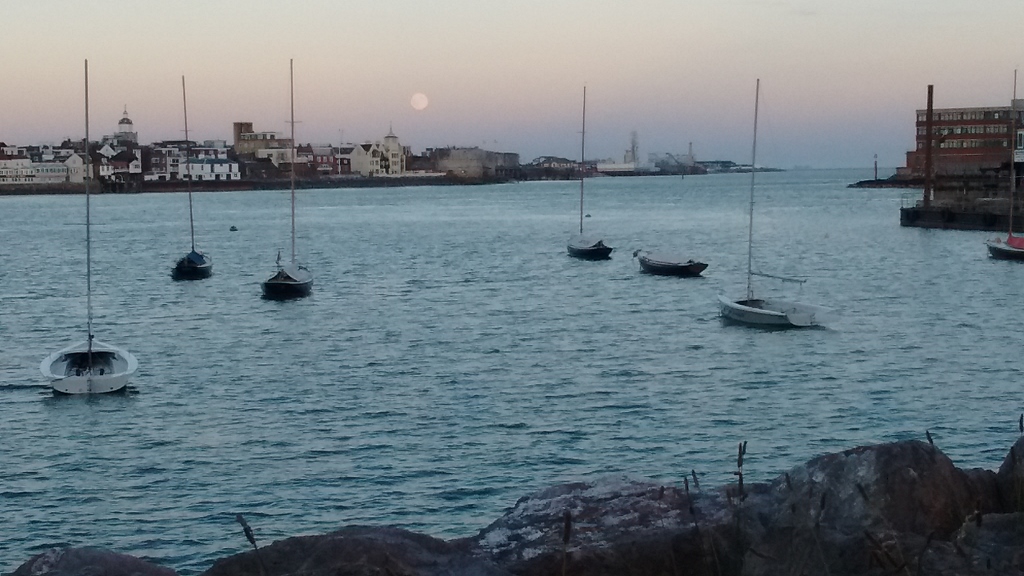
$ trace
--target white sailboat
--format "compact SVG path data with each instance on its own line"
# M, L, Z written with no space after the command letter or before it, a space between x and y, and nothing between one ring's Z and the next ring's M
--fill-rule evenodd
M186 145L187 186L189 205L191 248L190 252L178 260L172 271L172 278L176 280L190 280L208 278L212 273L212 260L208 255L196 250L195 243L193 200L191 186L192 175L191 170L191 144L189 140L187 118L187 105L185 85L185 79L182 75L183 110L184 114L184 126Z
M605 245L602 239L583 235L583 227L584 211L583 207L584 193L585 153L586 92L586 87L584 87L583 98L582 128L581 137L580 189L580 211L579 234L571 237L566 248L570 256L585 260L604 260L609 258L613 248Z
M296 235L295 230L295 139L293 61L290 59L291 127L291 261L282 266L280 252L277 258L277 272L269 279L262 284L263 297L267 299L282 300L305 297L311 294L313 282L313 277L310 271L305 267L297 264L295 242Z
M1012 260L1024 260L1024 237L1013 235L1013 219L1015 202L1016 174L1015 168L1017 120L1016 95L1017 74L1015 70L1014 79L1013 98L1011 102L1011 128L1010 133L1011 137L1010 156L1010 187L1009 191L1008 230L1006 239L996 238L987 240L986 244L990 257L995 259Z
M756 85L753 146L752 151L748 236L748 260L746 297L742 299L732 299L725 296L719 296L721 316L725 319L753 326L785 328L783 327L807 327L820 325L834 311L824 307L779 299L756 298L753 291L752 276L762 276L785 281L803 282L793 279L753 272L752 265L754 188L756 169L756 149L759 94L759 78Z
M86 210L87 301L87 339L62 349L47 356L40 365L41 372L48 378L55 393L62 394L92 394L118 392L123 391L138 365L136 358L127 350L95 340L92 327L91 284L91 221L90 200L91 160L89 149L88 60L85 64L85 123L86 127L85 142L86 171L85 186Z

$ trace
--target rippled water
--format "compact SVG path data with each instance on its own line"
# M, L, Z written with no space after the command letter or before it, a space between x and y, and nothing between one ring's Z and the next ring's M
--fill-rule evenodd
M300 191L299 250L317 278L313 298L283 303L261 301L259 283L272 273L277 250L288 246L288 192L197 194L198 246L213 255L216 275L206 281L175 283L168 278L172 263L188 249L187 204L183 194L94 196L94 296L97 338L131 348L141 363L128 397L52 399L37 367L43 356L84 334L84 199L77 197L0 197L0 336L6 347L0 361L0 570L10 570L49 544L95 545L143 556L190 574L207 568L214 559L247 548L233 514L245 513L261 542L353 524L394 524L446 538L473 535L529 491L559 482L616 472L674 483L693 467L711 484L728 480L737 441L748 440L747 473L764 480L817 454L871 442L922 437L926 428L959 465L995 467L1014 438L1021 406L1019 340L1024 265L987 259L981 232L911 230L898 226L899 190L847 190L847 183L870 175L852 170L759 174L755 262L762 271L808 278L799 290L764 279L757 287L843 310L829 329L767 332L720 323L716 295L742 295L745 283L747 175L588 180L586 226L617 248L610 262L581 262L566 257L565 242L576 226L578 186L570 181L475 187ZM642 276L630 254L637 248L679 252L710 263L703 280Z

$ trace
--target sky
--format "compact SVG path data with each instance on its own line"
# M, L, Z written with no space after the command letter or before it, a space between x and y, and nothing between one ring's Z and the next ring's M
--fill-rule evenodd
M643 158L649 152L685 153L691 141L698 160L750 161L755 81L761 79L757 164L778 167L868 167L877 153L880 166L901 166L914 143L915 110L925 107L927 84L935 84L935 107L1008 105L1013 91L1013 71L1024 59L1024 46L1015 27L1024 20L1023 0L392 0L345 2L330 0L177 0L170 2L103 0L4 0L0 28L0 140L12 144L55 143L84 136L83 61L89 59L92 139L115 132L125 105L142 143L183 137L181 77L186 76L190 138L231 140L234 121L252 121L257 131L289 132L289 60L294 59L296 134L298 142L329 143L379 141L391 130L417 154L428 147L471 146L520 154L522 163L546 154L579 159L583 89L586 85L587 159L621 159L635 130ZM414 110L410 99L418 92L428 96L427 108Z

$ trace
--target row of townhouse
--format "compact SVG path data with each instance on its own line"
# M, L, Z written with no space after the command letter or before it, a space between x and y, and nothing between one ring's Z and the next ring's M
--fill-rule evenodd
M12 155L0 151L0 185L83 183L88 171L83 153L73 152L65 157L59 156L49 160L34 161L30 156L24 154ZM122 183L134 180L142 173L141 161L137 154L129 151L115 152L106 145L99 150L91 152L92 179L108 183Z
M180 140L157 142L148 148L146 167L143 177L144 181L169 181L182 180L203 181L233 181L242 179L238 163L230 158L230 151L224 140L206 140L202 145L189 141Z
M298 166L306 166L309 172L323 176L346 175L358 175L366 177L401 176L406 172L406 159L410 152L409 148L402 145L392 130L380 141L357 144L343 144L337 147L326 144L308 144L296 146L291 139L283 138L272 132L255 132L251 122L235 122L234 127L234 148L239 158L251 157L255 160L273 163L274 167L290 166L293 160Z
M85 162L83 156L71 149L33 146L9 146L0 142L0 185L48 184L63 183L82 183L85 178Z

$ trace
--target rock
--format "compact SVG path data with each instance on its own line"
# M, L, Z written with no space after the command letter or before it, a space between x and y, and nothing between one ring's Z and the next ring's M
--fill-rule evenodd
M567 573L592 575L635 574L783 575L826 572L834 576L902 571L917 565L921 551L952 549L951 539L967 518L996 509L998 501L995 475L982 471L962 472L940 451L926 442L908 441L857 448L816 458L787 472L769 484L746 484L741 498L737 485L706 491L693 491L619 478L608 478L592 483L575 483L549 488L519 500L512 510L471 539L479 554L514 574L561 575L563 558L562 514L569 509L574 522L565 560Z
M396 528L349 527L324 535L294 537L279 541L255 551L251 551L219 560L201 576L281 576L285 575L326 576L509 576L490 562L472 555L466 545L458 542L450 543L431 537ZM261 561L266 572L261 572Z
M66 547L68 548L53 548L30 559L15 570L11 576L178 576L174 570L158 566L132 556L101 549Z
M511 510L470 540L481 556L491 559L513 574L560 575L565 561L566 574L584 574L591 576L634 574L714 574L712 551L718 548L719 564L739 555L729 552L732 548L720 527L727 499L722 491L706 493L694 490L690 495L685 489L616 477L606 477L593 482L580 482L551 487L520 499ZM571 513L572 525L568 546L563 543L564 513L567 509Z
M758 513L762 525L756 528L765 537L752 539L751 551L745 559L743 573L753 575L787 574L804 569L841 574L868 574L873 568L901 572L906 566L915 566L921 550L935 542L949 540L966 519L973 516L980 506L995 506L995 485L993 476L975 472L969 475L956 468L947 456L929 444L915 440L857 448L816 458L791 470L771 484L772 501ZM794 554L794 550L805 550L805 554Z
M1021 436L1010 449L996 474L998 489L1004 507L1003 511L1007 512L1024 510L1024 436Z

